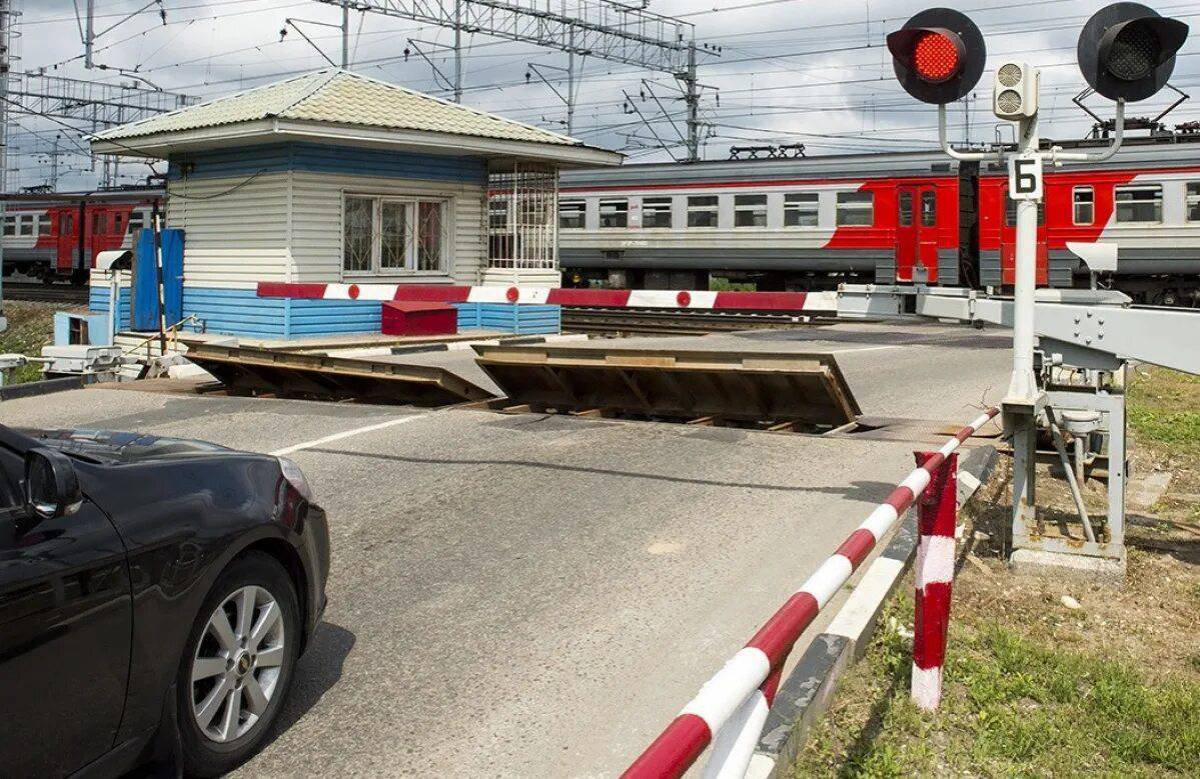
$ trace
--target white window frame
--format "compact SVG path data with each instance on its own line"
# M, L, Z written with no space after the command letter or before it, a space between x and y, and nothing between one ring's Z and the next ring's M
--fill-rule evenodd
M629 226L629 202L628 198L600 198L598 201L598 214L599 218L598 225L599 229L627 229ZM621 206L615 209L612 213L622 215L624 224L608 225L604 223L606 205Z
M865 228L874 226L875 222L874 215L875 200L873 191L867 190L844 190L835 193L835 227ZM862 224L854 222L850 223L843 223L842 218L844 213L856 213L866 211L870 216L869 222ZM862 201L854 200L843 202L843 196L866 196L868 200Z
M560 198L558 202L558 228L562 230L586 229L586 199L580 198ZM574 213L578 216L578 226L567 226L562 222L564 207L568 205L579 207Z
M1094 225L1096 217L1095 204L1095 188L1090 185L1081 185L1072 187L1072 225L1087 226ZM1086 205L1090 210L1090 218L1086 221L1079 220L1079 209L1081 205ZM1085 192L1088 194L1090 199L1084 203L1079 200L1079 195Z
M36 216L31 214L23 214L19 216L17 232L18 236L23 237L31 237L36 235Z
M1123 225L1154 225L1163 223L1163 185L1159 183L1121 185L1114 188L1114 224ZM1158 218L1153 220L1140 220L1132 221L1120 219L1120 212L1118 195L1123 192L1131 192L1138 190L1157 190L1158 198L1152 198L1148 201L1142 200L1135 200L1127 201L1134 203L1157 202L1158 208Z
M738 229L756 228L765 229L768 224L768 207L769 203L767 194L752 193L734 194L734 227ZM743 214L751 214L751 224L739 224L739 216ZM755 224L758 220L760 215L762 224ZM753 198L753 202L738 202L741 201L749 201Z
M815 229L820 227L820 193L816 191L785 192L783 199L783 226L787 229ZM797 224L788 224L788 219L791 214L797 214ZM801 223L805 215L811 215L812 221L810 225Z
M672 196L649 196L642 199L642 228L647 229L672 229L674 225L673 200ZM651 226L647 224L647 214L666 214L668 224Z
M339 261L342 277L425 275L451 275L453 266L453 243L451 239L450 225L454 212L454 198L432 195L399 195L349 191L343 191L341 201L342 206ZM371 260L369 269L349 269L345 268L346 234L346 206L349 198L364 198L372 201L371 240ZM382 215L384 202L405 204L406 218L405 263L403 267L383 267L382 262ZM437 203L441 210L441 234L439 238L440 254L439 267L432 269L419 269L419 252L418 248L419 210L421 203Z
M1200 181L1186 182L1184 191L1185 195L1185 221L1191 223L1200 222L1200 215L1195 219L1191 218L1191 210L1192 206L1196 206L1200 214Z
M686 201L687 229L715 229L719 227L720 215L720 200L718 195L688 195ZM714 217L713 225L691 225L692 213L712 213ZM714 200L712 204L694 205L692 201L701 198L710 199Z

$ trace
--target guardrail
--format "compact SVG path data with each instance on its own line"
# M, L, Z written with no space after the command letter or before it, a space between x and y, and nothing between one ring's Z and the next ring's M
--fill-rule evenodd
M999 412L991 407L947 441L937 452L931 453L914 469L772 617L759 630L700 690L681 712L622 775L632 779L682 776L711 743L714 749L703 776L744 777L779 682L782 667L794 643L890 529L923 493L959 446Z

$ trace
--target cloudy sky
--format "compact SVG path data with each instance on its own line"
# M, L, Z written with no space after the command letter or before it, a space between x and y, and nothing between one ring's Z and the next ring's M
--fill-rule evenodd
M700 79L704 83L705 157L723 159L731 145L804 142L810 154L931 147L936 134L936 111L907 97L894 81L883 37L928 3L909 0L650 0L649 10L694 23L697 42L720 48L719 54L701 56ZM23 5L15 69L128 84L134 77L159 88L208 98L329 65L322 55L293 28L280 40L287 18L338 24L341 10L314 0L159 0L125 0L96 0L96 63L109 69L85 70L75 5L71 0L15 0ZM987 141L1000 131L990 112L991 69L1001 60L1018 59L1043 67L1042 132L1045 137L1077 137L1092 123L1070 100L1084 85L1075 62L1075 43L1084 20L1103 4L1066 0L966 0L955 6L971 15L987 38L989 67L972 99L951 109L952 136ZM591 143L627 152L633 161L668 160L682 152L678 145L665 152L658 143L678 144L683 107L672 77L590 57L583 62L573 134ZM552 81L567 63L566 54L478 34L465 36L464 103L560 131L564 129L565 106L550 87L526 76L532 62ZM446 97L454 63L442 45L452 42L452 31L401 19L355 12L351 14L351 68L365 74ZM91 187L97 175L79 143L79 134L43 117L13 116L9 189L49 182L57 138L59 190ZM1200 34L1184 46L1172 83L1187 93L1200 87ZM333 61L340 61L340 32L300 21L299 26ZM1200 4L1166 1L1155 8L1194 25ZM1132 107L1131 116L1154 115L1170 102L1166 93ZM1169 124L1200 119L1200 100L1191 100L1172 113ZM513 0L522 4L572 9L582 0ZM125 184L145 175L142 166L123 167ZM1094 96L1089 104L1104 116L1112 107Z

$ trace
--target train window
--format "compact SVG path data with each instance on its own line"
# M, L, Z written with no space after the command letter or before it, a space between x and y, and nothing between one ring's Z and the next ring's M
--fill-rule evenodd
M1073 224L1078 225L1091 225L1094 221L1094 189L1089 186L1079 186L1073 188Z
M1116 223L1158 223L1162 221L1162 185L1137 185L1133 186L1116 187L1115 191Z
M913 223L913 210L912 193L907 191L899 193L898 204L898 220L900 226L911 226Z
M123 225L124 215L120 213L115 213L113 216L113 234L118 235L122 235L124 231L124 223Z
M737 195L734 202L735 214L734 227L767 227L767 195Z
M559 227L563 229L581 229L585 227L585 219L586 205L584 200L561 200L559 203Z
M60 236L71 236L75 234L74 218L74 214L67 213L60 216Z
M801 193L789 193L784 195L784 227L818 227L818 209L819 196L816 192L803 192Z
M97 211L92 213L91 228L92 235L104 233L104 212Z
M1010 227L1016 226L1016 201L1009 198L1006 190L1005 197L1005 224ZM1037 202L1037 223L1040 227L1045 224L1045 208L1044 201Z
M688 227L718 227L718 196L689 196L687 210Z
M647 228L672 228L672 197L654 197L652 198L643 198L642 205L642 227Z
M140 231L144 226L144 215L140 212L133 212L130 216L128 226L128 232L132 235L136 237Z
M4 218L3 231L3 235L7 236L11 236L15 235L16 220L16 216L7 216Z
M34 234L34 225L35 217L32 215L23 215L19 217L18 230L18 234L22 236L30 236Z
M933 227L936 223L936 195L934 191L930 190L926 190L921 193L921 225L925 227Z
M600 199L599 204L600 228L623 228L628 226L628 201L624 199Z
M837 192L836 207L836 226L869 226L873 224L873 193L868 191L857 191L853 192Z
M1186 207L1187 221L1191 222L1200 221L1200 182L1188 182L1186 190Z
M37 216L37 235L49 235L51 232L51 218L49 214Z

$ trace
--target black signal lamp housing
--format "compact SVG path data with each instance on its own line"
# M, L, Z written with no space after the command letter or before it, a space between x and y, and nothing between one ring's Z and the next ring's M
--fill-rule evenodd
M886 43L892 55L895 74L902 86L910 95L923 102L934 104L946 104L964 97L978 82L982 74L986 58L986 46L978 28L965 14L949 8L931 8L920 12L909 19L902 28L887 35Z

